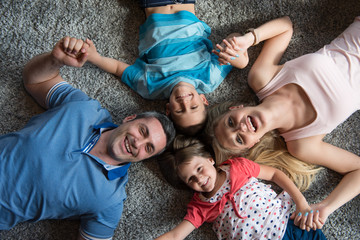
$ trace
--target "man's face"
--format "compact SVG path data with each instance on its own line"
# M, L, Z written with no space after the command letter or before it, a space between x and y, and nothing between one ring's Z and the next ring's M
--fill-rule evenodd
M181 83L175 86L169 99L169 102L166 107L167 109L167 114L170 114L175 124L185 128L191 126L203 123L206 117L206 110L205 106L209 104L203 94L199 94L193 86L187 83Z
M164 149L166 145L166 136L161 124L156 118L139 118L131 121L127 120L117 128L112 131L111 135L107 144L107 149L110 156L117 161L121 163L128 162L137 162L146 159L155 155Z

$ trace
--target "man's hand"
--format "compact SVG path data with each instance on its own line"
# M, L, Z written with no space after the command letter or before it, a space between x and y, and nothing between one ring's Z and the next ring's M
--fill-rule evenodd
M87 60L88 52L87 54L88 47L89 49L89 44L80 39L72 38L71 38L67 36L57 42L55 46L52 51L52 55L54 56L56 60L58 60L60 64L76 67L82 67Z

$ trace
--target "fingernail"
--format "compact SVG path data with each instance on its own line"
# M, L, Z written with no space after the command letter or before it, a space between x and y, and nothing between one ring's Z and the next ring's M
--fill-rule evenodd
M320 210L316 210L316 213L320 212L318 211Z
M306 211L305 216L308 216L308 212L307 213Z
M230 62L225 63L228 65L231 65Z
M301 216L302 215L300 211L298 214L298 216Z
M237 59L234 57L229 58L232 60L233 60Z
M218 49L215 51L220 52L220 50Z
M237 55L236 53L236 57L239 57L238 53Z
M313 209L312 211L311 209L310 214L313 213Z

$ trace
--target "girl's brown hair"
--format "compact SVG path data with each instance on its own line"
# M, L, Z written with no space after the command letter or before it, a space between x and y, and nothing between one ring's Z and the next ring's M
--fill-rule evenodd
M177 188L187 188L186 184L178 177L178 169L179 165L189 162L195 156L207 158L213 158L212 154L212 150L199 140L195 138L182 135L175 136L175 138L171 147L161 155L158 161L161 171L165 179L172 185Z

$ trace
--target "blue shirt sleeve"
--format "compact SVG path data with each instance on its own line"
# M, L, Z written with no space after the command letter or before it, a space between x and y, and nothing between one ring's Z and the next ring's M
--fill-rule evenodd
M64 81L56 84L50 89L46 97L46 104L47 108L53 108L67 102L78 101L87 101L91 99L91 98L86 95L85 93L80 90L75 88L68 83Z
M102 212L97 214L88 215L81 217L81 231L93 237L100 238L110 238L114 235L114 231L116 228L120 220L123 209L123 203L125 199L119 201L115 206L113 205L109 207Z

